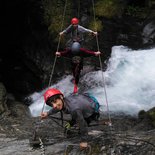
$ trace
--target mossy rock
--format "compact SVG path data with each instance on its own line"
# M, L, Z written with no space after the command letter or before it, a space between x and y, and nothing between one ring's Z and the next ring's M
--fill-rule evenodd
M98 32L102 30L103 28L102 21L97 19L98 20L90 22L89 27L90 29Z
M147 17L150 11L148 8L149 7L145 7L133 6L128 6L125 13L127 15L139 18L143 18L142 19Z
M65 1L57 0L52 0L54 1L48 0L44 1L42 1L43 14L44 24L47 25L49 33L53 38L55 38L56 43L58 41L58 37L59 31L60 33L62 29L68 25L65 24L69 22L68 21L66 21L71 19L71 10L72 12L71 8L72 8L71 6L72 4L70 0L68 1L67 2L67 6L65 3ZM65 4L66 6L66 10L65 8ZM65 10L65 12L64 13L64 8Z
M151 109L147 112L147 114L151 120L152 125L155 127L155 107Z
M97 16L99 16L104 17L102 16L109 18L116 16L118 16L122 15L122 14L124 10L124 5L120 2L122 1L116 0L100 0L96 3L95 8L95 12Z
M147 119L151 124L154 128L155 126L155 107L153 107L153 108L147 111L147 112L143 110L141 110L138 114L138 118L141 120Z
M141 121L142 120L146 117L146 112L144 110L141 110L140 112L139 110L138 117Z
M6 103L7 101L7 94L5 86L4 87L3 83L0 82L0 114L1 114L6 111L7 111L7 107Z

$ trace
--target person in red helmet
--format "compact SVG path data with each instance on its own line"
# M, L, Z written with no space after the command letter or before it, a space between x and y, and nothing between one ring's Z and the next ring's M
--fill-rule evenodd
M80 21L76 18L72 18L71 23L73 25L77 25L79 22Z
M83 59L86 57L93 56L91 55L95 56L99 56L101 53L100 51L94 52L96 51L91 51L84 48L81 48L80 44L78 42L74 42L71 47L72 48L67 48L63 51L59 51L59 53L57 50L56 54L58 57L62 56L66 56L71 58L72 59L71 63L73 76L74 78L74 88L73 93L77 93L78 91L78 87L79 79L81 71L83 68Z
M97 35L97 32L95 32L89 29L82 27L84 26L79 25L79 19L75 17L71 19L71 25L69 25L66 29L59 33L60 37L61 36L64 34L70 34L71 39L70 37L70 39L67 43L67 47L71 47L72 43L75 42L79 42L81 44L84 40L83 34L85 33L89 33L95 35Z
M79 125L81 141L80 143L80 147L86 147L88 146L87 142L88 134L88 130L87 128L90 122L94 120L97 121L100 115L99 112L99 108L100 106L98 102L94 97L87 93L88 94L83 94L73 95L73 94L67 97L64 97L63 93L59 90L54 88L50 88L44 93L44 97L45 103L53 108L47 112L42 112L41 114L41 118L44 119L51 115L55 114L58 112L62 112L66 114L70 114L72 119L67 124L67 128L76 124L78 124Z

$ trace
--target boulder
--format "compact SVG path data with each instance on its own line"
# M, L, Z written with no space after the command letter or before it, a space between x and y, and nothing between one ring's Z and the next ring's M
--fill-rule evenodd
M6 103L7 101L7 93L4 85L2 85L4 84L0 82L0 114L1 114L8 110Z
M151 109L147 111L141 110L138 115L139 120L144 124L146 125L144 126L150 126L150 128L154 128L155 126L155 107L151 108Z

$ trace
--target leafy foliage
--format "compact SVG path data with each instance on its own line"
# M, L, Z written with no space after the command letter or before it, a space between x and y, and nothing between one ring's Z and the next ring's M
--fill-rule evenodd
M138 116L140 120L142 120L146 118L147 118L147 121L148 119L150 123L154 128L155 126L155 107L153 107L153 108L146 112L147 111L141 110L138 115Z
M103 28L102 22L98 19L95 21L90 22L89 27L91 30L97 31L97 32L102 30Z
M118 0L100 0L96 3L95 7L95 11L97 16L103 16L109 18L114 17L112 16L117 16L121 15L124 9L124 5Z
M66 27L65 23L69 23L66 21L71 18L71 4L70 0L67 1L66 7L65 16L63 16L65 7L65 1L59 0L43 0L42 3L42 5L44 12L43 16L44 22L48 27L49 33L53 36L55 37L56 35L57 34L62 30L65 25Z
M148 114L152 121L152 124L155 128L155 108L154 108L151 110L150 111Z
M128 6L126 10L126 14L134 17L142 18L146 18L149 12L149 9L146 7L131 6Z

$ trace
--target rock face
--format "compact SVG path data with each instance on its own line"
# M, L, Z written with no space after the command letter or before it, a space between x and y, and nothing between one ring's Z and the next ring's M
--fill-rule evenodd
M144 128L148 127L146 128L150 127L151 128L155 128L155 107L154 107L148 111L143 111L145 110L140 111L138 115L139 117L140 123L142 120Z
M155 18L147 22L143 29L142 33L143 39L143 44L150 44L151 46L152 42L154 45L155 39Z
M2 85L4 84L0 82L0 114L1 114L8 110L6 103L7 101L7 93L4 85Z
M25 155L29 154L33 155L37 154L46 155L46 154L63 155L64 153L69 154L85 155L89 154L98 155L108 154L119 155L124 155L135 154L135 152L140 155L155 155L155 133L154 126L148 124L148 114L152 121L154 117L154 108L149 110L148 112L141 112L139 115L139 119L133 116L122 114L111 114L112 126L105 125L108 119L107 115L101 113L100 125L96 125L94 121L88 129L88 134L89 136L88 141L89 147L85 150L80 150L79 145L80 140L79 133L77 128L73 127L68 135L64 134L64 129L61 125L61 121L59 113L45 120L41 120L38 117L34 118L30 117L30 115L27 106L20 102L14 100L12 101L9 99L7 103L8 105L8 109L11 110L10 115L6 115L0 118L0 152L3 152L4 155L12 155L13 153L17 155ZM71 118L67 115L64 115L64 123Z
M92 126L88 128L89 132L88 133L89 136L88 141L89 147L84 150L80 150L79 145L80 140L78 130L73 127L69 135L64 134L64 128L61 127L61 121L52 119L52 117L42 121L38 118L31 118L25 115L21 116L21 113L25 108L18 103L18 106L13 104L12 107L17 112L16 115L10 117L6 117L0 120L0 152L3 152L4 155L12 155L13 153L17 155L25 155L29 154L34 155L62 155L66 154L71 155L75 154L80 155L101 155L105 154L120 155L128 155L132 154L145 155L155 155L155 145L154 147L155 139L155 132L153 128L144 131L135 117L123 115L112 115L112 126L105 125L96 126L92 124ZM107 116L102 116L102 118L105 122L107 120ZM20 113L18 108L22 109ZM69 119L65 115L65 119ZM56 117L60 117L58 114Z

